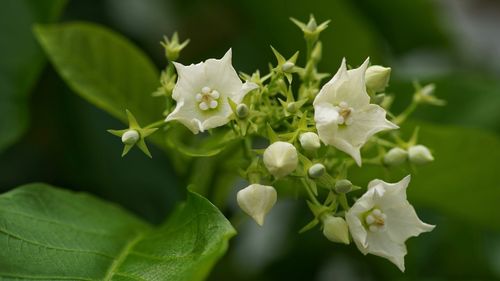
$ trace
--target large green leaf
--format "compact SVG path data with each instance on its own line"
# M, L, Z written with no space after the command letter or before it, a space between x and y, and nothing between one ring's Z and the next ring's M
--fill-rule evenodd
M19 188L0 196L0 268L0 280L145 280L194 281L203 279L217 260L227 249L228 239L234 235L235 231L225 217L206 199L194 193L189 193L187 202L176 209L166 223L158 227L152 227L117 206L102 201L87 194L76 193L51 187L43 184L31 184Z
M64 6L65 0L49 0L45 1L31 0L9 0L1 2L0 19L0 37L3 41L0 45L0 151L18 139L28 126L28 95L35 82L43 64L43 53L39 48L31 32L32 25L37 22L50 22L56 19Z
M127 120L124 109L128 109L143 123L149 123L163 119L163 104L161 100L153 98L151 94L159 85L159 76L158 71L150 60L126 38L101 26L89 23L70 23L57 25L38 25L35 29L36 36L53 64L60 74L74 91L90 102L124 122Z
M448 216L456 217L468 222L485 226L492 229L500 230L500 220L498 220L498 200L500 196L500 185L498 178L500 151L500 140L497 136L480 130L456 127L442 126L419 122L420 126L420 133L419 142L431 148L435 157L435 161L425 166L419 166L414 174L408 191L409 200L419 206L430 208ZM380 168L376 168L366 165L361 169L356 169L352 175L356 180L364 184L375 177L382 178L386 175L385 179L392 181L400 180L407 173L395 168L391 169L390 173L386 173ZM408 123L410 129L416 123Z

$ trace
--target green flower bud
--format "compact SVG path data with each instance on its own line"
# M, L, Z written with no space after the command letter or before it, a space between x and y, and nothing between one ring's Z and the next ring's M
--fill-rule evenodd
M129 130L124 133L123 134L121 138L122 142L123 143L127 145L134 145L140 138L140 137L139 133L135 130Z
M342 179L337 181L334 188L337 193L347 193L351 191L353 186L353 185L350 180L344 179Z
M294 63L290 61L286 61L281 67L283 72L289 72L293 69L295 65Z
M319 178L325 173L326 169L324 165L320 163L319 163L312 165L308 170L308 174L311 178L315 179Z
M288 175L293 172L296 168L298 164L298 155L296 149L292 144L286 142L278 141L265 148L267 149L264 151L263 160L266 167L271 174L277 178L280 178Z
M408 154L410 162L414 164L421 165L426 164L431 162L435 159L434 158L428 148L422 145L417 145L410 147L408 150Z
M305 132L307 133L302 133L299 137L299 141L303 149L307 151L313 151L320 148L321 145L319 137L316 133L310 132Z
M291 102L287 104L286 109L289 113L296 113L298 108L297 107L297 106L295 102Z
M333 242L348 244L350 243L349 238L349 233L348 226L345 220L340 217L336 217L332 215L326 215L323 219L323 235L328 239Z
M275 189L271 186L262 185L258 184L253 184L241 190L237 194L237 200L238 204L243 211L254 219L256 223L262 226L264 222L265 217L272 208L277 200L277 193Z
M374 92L383 92L387 86L389 81L391 72L391 68L387 67L383 67L378 65L374 65L367 68L365 75L365 81L366 87L370 90Z
M383 159L384 164L385 164L389 166L397 166L402 164L405 163L408 158L408 152L401 148L397 147L389 150L385 155Z
M243 103L239 104L238 104L236 108L236 113L237 117L243 119L247 117L249 113L249 109L247 105Z

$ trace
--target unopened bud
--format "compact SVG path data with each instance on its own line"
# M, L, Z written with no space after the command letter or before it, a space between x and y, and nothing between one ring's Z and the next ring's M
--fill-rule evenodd
M242 119L247 117L249 113L249 110L247 105L243 103L239 104L238 104L236 108L236 113L237 117Z
M337 193L346 193L351 191L352 189L353 184L349 180L345 179L342 179L337 181L334 188Z
M293 68L296 65L293 62L289 61L288 61L284 63L281 68L282 70L282 71L286 72L290 72Z
M310 132L305 132L307 133L302 133L299 137L299 141L303 149L304 149L308 151L313 151L319 148L320 148L321 145L319 137L316 133Z
M140 138L140 137L139 133L135 130L128 130L123 134L121 138L122 142L123 143L127 145L134 145Z
M385 164L389 166L397 166L402 164L405 163L408 158L408 152L401 148L397 147L389 150L385 155L383 159L384 164Z
M421 165L429 163L433 161L434 159L430 151L426 146L420 145L416 145L411 147L408 149L408 154L410 162L414 164Z
M380 92L384 91L388 84L390 77L391 72L391 68L387 67L383 67L378 65L374 65L367 68L365 75L365 83L367 88L375 92Z
M350 243L349 239L349 235L348 226L345 220L340 217L336 217L332 215L326 215L323 219L323 233L326 238L333 242L348 244Z
M278 141L268 146L264 152L263 159L265 165L268 170L271 174L277 178L280 178L286 176L291 173L295 170L298 164L298 155L295 147L291 144L286 142Z
M265 217L272 208L276 202L277 198L277 193L275 189L271 186L262 185L258 184L253 184L241 190L237 194L237 200L238 204L243 211L254 219L256 223L262 226L264 222Z
M295 102L290 102L292 103L288 103L286 107L286 110L290 113L295 113L297 110L297 106Z
M320 163L319 163L312 165L308 170L308 174L311 178L315 179L319 178L324 174L326 169L324 165Z

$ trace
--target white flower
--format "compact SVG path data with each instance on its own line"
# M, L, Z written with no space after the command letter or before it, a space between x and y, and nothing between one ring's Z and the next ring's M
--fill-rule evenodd
M258 87L255 83L248 82L242 83L231 63L231 59L232 53L230 48L225 55L220 59L209 59L204 62L185 66L179 63L174 62L179 78L173 92L172 97L177 103L175 110L167 116L166 121L176 120L182 123L194 133L221 126L229 122L232 111L227 99L229 98L237 104L241 103L245 95L250 91Z
M326 238L333 242L348 244L350 243L349 238L349 234L348 227L344 219L340 217L336 217L331 215L326 215L323 221L323 233Z
M386 258L395 264L402 271L404 271L404 257L407 252L405 242L408 238L418 236L420 233L432 231L435 226L424 223L418 217L414 209L406 199L406 189L410 180L410 175L399 182L392 184L384 182L380 180L374 180L369 183L367 192L359 198L346 214L346 219L351 235L359 250L365 255L369 253Z
M256 223L262 226L266 215L271 210L275 203L277 199L277 193L275 189L271 186L262 185L258 184L253 184L241 190L237 194L237 200L238 204L243 211L254 219Z
M313 151L319 148L320 148L321 144L318 135L312 132L304 132L306 133L302 133L299 137L299 141L302 147L303 148L308 151Z
M380 131L399 128L398 126L386 120L386 111L381 107L374 104L370 104L370 98L366 92L365 79L365 72L369 62L368 58L358 69L347 70L345 59L344 59L338 71L332 79L324 85L315 99L313 105L314 105L316 125L320 139L326 144L334 146L352 156L358 165L361 165L361 160L360 149L366 142L368 138Z
M298 164L298 156L296 148L291 144L287 142L277 141L267 147L263 155L263 161L266 167L271 174L277 178L280 178L286 176L291 173L295 170Z

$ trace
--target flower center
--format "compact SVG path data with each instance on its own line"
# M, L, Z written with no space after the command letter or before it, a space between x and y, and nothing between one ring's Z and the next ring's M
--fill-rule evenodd
M375 208L369 212L365 218L365 222L369 230L373 232L384 231L386 227L385 221L386 221L387 216L379 209Z
M347 102L341 101L335 108L339 114L337 121L337 124L342 125L350 125L352 122L352 114L355 110L346 103Z
M197 102L198 102L198 106L201 110L206 111L211 109L215 109L218 107L219 103L218 101L220 97L220 93L216 90L213 90L209 87L206 86L202 88L201 93L197 93L195 97Z

